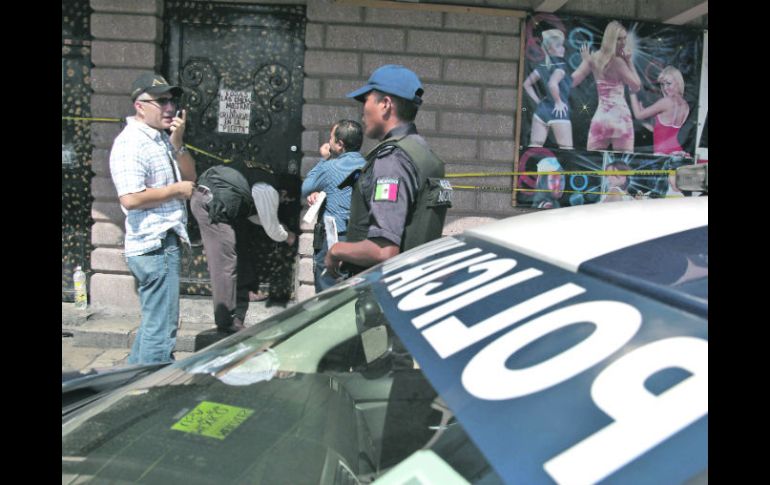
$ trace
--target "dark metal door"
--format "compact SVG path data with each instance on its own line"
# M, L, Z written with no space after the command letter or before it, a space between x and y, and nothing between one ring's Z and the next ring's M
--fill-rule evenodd
M74 301L74 288L71 280L74 269L78 264L89 275L92 246L90 238L91 226L91 207L92 199L90 185L93 174L91 170L91 154L90 125L88 120L72 119L90 117L90 38L89 19L91 11L88 0L64 0L62 4L62 284L62 301Z
M185 137L187 143L214 156L194 151L198 175L211 166L231 161L254 161L269 165L292 191L299 192L300 147L305 25L305 6L276 6L170 1L165 6L166 29L164 55L165 70L170 82L179 84L186 90L181 103L188 111L188 124ZM293 288L293 251L286 251L286 245L275 245L259 230L255 247L262 259L277 263L260 268L262 281L270 280L274 295L287 296ZM207 269L202 247L194 245L192 257L183 263L182 292L190 294L210 294ZM298 232L300 205L298 199L281 207L282 221ZM190 235L194 240L198 233L196 221L190 216Z

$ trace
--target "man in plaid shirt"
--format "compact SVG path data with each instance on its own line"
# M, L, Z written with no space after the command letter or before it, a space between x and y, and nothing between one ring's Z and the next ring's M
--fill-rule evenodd
M131 365L172 361L179 315L180 242L189 245L189 238L186 229L187 217L185 201L191 197L196 179L195 162L184 146L183 138L185 127L186 111L177 112L178 97L184 92L180 87L172 86L159 74L143 74L133 83L131 96L136 115L126 118L127 125L115 140L110 155L110 172L126 217L125 232L125 255L129 269L136 278L141 305L142 320L127 362Z

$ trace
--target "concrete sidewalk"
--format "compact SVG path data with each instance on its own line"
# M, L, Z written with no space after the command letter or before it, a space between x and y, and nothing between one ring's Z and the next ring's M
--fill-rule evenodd
M90 307L85 310L77 310L72 303L62 302L62 372L87 372L93 369L101 370L124 364L134 340L140 321L139 310L133 312L107 308ZM210 297L183 297L180 301L180 323L174 357L179 360L227 336L216 331L213 316L213 310ZM245 323L248 328L292 306L295 302L290 300L285 306L275 305L265 302L251 302Z

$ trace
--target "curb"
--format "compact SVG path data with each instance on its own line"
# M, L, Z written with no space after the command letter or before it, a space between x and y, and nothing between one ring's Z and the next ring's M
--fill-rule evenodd
M75 309L74 304L62 302L62 335L71 335L73 339L73 346L106 349L131 349L141 318L138 312L130 312L108 308L88 308L84 310ZM194 352L224 338L225 334L217 332L213 317L213 310L210 298L193 297L180 299L180 322L177 333L175 352ZM245 325L250 327L293 306L297 302L291 301L284 307L280 305L267 306L265 302L251 302L246 318Z

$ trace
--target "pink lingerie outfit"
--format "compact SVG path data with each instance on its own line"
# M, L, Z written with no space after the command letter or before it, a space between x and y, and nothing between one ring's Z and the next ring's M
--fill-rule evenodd
M678 135L683 123L678 126L664 124L660 119L660 115L657 115L653 133L653 145L654 153L659 154L668 154L676 152L682 152L686 151L680 145L678 139ZM678 105L675 105L673 120L677 120L678 109Z
M614 150L616 143L625 146L633 146L634 134L631 112L625 98L625 84L621 81L596 80L599 103L591 122L587 144L588 150L607 149L612 142Z

